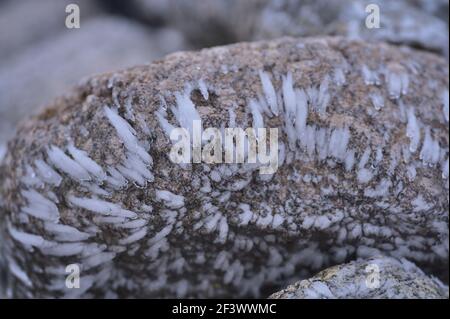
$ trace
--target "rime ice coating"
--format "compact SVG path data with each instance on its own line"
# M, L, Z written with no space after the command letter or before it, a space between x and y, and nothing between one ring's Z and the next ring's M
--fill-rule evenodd
M9 267L8 289L16 297L224 297L249 296L264 297L298 279L306 278L331 265L381 254L411 260L426 271L443 279L448 278L448 97L448 64L439 56L410 49L335 38L285 39L239 44L193 52L175 53L153 64L89 78L66 97L57 100L38 116L21 126L4 160L2 233L5 259ZM274 175L257 174L258 164L174 164L169 160L170 132L173 127L190 128L190 121L200 119L206 127L255 127L279 128L279 167ZM69 264L80 264L83 289L67 290L65 267Z

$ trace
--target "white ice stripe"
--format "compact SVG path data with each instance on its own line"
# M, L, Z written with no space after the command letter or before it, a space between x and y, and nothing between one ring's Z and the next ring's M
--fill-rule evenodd
M231 128L235 128L236 126L236 121L235 106L232 107L228 109L229 117L229 127Z
M278 116L279 112L276 93L270 78L268 74L267 73L263 71L259 71L259 76L261 81L264 94L271 111L274 115Z
M363 184L367 183L371 181L373 177L373 172L368 169L364 168L362 168L358 170L357 176L358 182Z
M156 190L155 194L157 199L160 200L164 201L167 207L175 209L180 208L184 206L184 198L183 196L174 194L169 191L165 190Z
M121 165L117 166L118 171L125 177L132 181L141 186L145 186L146 185L146 181L144 177L138 172L134 170L128 168Z
M0 162L2 161L7 151L7 147L6 144L0 144Z
M172 111L179 124L184 128L188 130L192 137L193 129L193 125L194 121L200 121L201 117L196 109L196 107L190 98L190 90L182 93L179 92L175 93L176 101L176 107L172 107Z
M148 245L153 245L157 243L166 237L171 233L173 226L174 225L167 225L153 237L152 238L148 240Z
M44 181L48 183L53 185L58 186L61 184L62 178L52 167L42 160L36 160L34 163L37 169L38 174L39 174Z
M204 99L207 100L209 99L209 95L208 88L206 84L203 79L200 79L198 82L198 87Z
M135 115L134 117L134 112L132 103L133 97L132 95L129 95L125 101L124 103L125 113L125 118L133 122L136 120Z
M86 257L98 254L105 250L107 247L107 245L103 244L100 245L95 243L83 243L83 249L81 253L82 258L83 257Z
M137 172L142 176L149 181L153 181L154 180L154 176L153 175L148 169L145 163L137 156L131 153L128 153L126 159L124 163L125 167L131 170L133 170Z
M92 255L82 261L82 268L84 271L98 266L109 262L115 258L116 254L117 253L111 252L100 252L102 253Z
M409 149L411 153L415 153L417 150L420 144L421 137L420 126L414 112L413 108L409 108L407 112L407 119L408 119L406 131L407 138L408 136L410 140L410 144Z
M164 115L163 115L161 110L160 110L155 113L161 127L165 133L167 137L170 137L170 135L172 131L175 127L169 123Z
M126 222L122 224L117 225L117 227L124 228L132 229L135 228L139 228L144 226L148 223L147 220L143 219L137 219L132 221Z
M442 165L442 175L443 179L448 179L449 175L449 158L447 158L447 159Z
M316 127L312 125L307 125L303 140L300 140L301 144L306 148L308 154L311 158L314 156L316 148L316 135L317 137L316 131Z
M341 129L337 128L332 132L329 144L330 155L334 157L339 160L344 161L346 157L347 152L347 148L350 138L350 133L349 129L346 127Z
M87 181L91 180L89 173L81 166L67 155L61 149L57 147L52 145L47 153L49 159L55 167L59 169L67 174L73 178L73 179L83 181Z
M373 197L371 198L379 197L383 197L388 195L389 193L389 189L392 185L391 181L385 178L383 178L380 182L376 187L377 188L369 188L365 189L364 194L367 197Z
M345 84L346 82L346 78L344 70L341 68L336 68L334 72L334 76L333 78L335 82L338 86L341 86Z
M345 161L345 168L347 172L351 171L353 169L355 162L355 150L352 149L352 150L347 151Z
M377 111L384 107L384 99L383 95L382 95L378 93L373 93L369 95L372 103L374 107Z
M8 230L12 238L26 246L43 247L49 247L54 245L54 244L44 239L43 237L36 235L23 232L16 229L9 223L8 224Z
M27 191L25 190L20 193L27 199L28 206L22 208L22 211L30 215L40 219L50 221L57 222L60 217L58 209L56 205L51 201L40 194L36 190L31 190Z
M151 164L151 157L139 143L135 135L136 133L135 131L128 122L115 112L106 106L103 108L108 119L115 129L118 135L123 142L126 148L131 152L136 154L147 164Z
M316 134L316 143L319 160L324 160L328 157L329 145L329 130L326 128L318 128L315 134Z
M101 200L94 198L82 198L76 197L70 194L68 197L69 202L76 206L92 212L97 213L108 216L112 216L128 218L133 218L131 219L137 218L137 214L131 211L123 209L118 205L113 203Z
M53 234L58 235L58 239L61 241L82 241L87 239L91 237L91 235L80 231L77 229L71 226L59 224L49 223L51 222L45 222L44 227L46 231Z
M300 141L301 141L306 138L305 137L306 124L308 115L308 109L307 96L304 90L296 90L295 92L296 106L295 125L298 137L299 137ZM303 142L302 142L302 144L307 144Z
M442 94L442 99L443 109L444 117L447 123L448 121L449 123L449 91L447 88Z
M42 188L44 185L44 183L36 173L30 165L25 165L25 173L22 177L21 180L26 186L33 187Z
M41 252L46 255L63 257L64 256L72 256L80 254L83 250L84 245L85 244L76 242L77 243L58 243L49 247L40 247Z
M430 164L434 164L438 163L440 155L440 149L439 142L431 137L430 128L426 126L425 131L425 136L422 148L420 154L420 159L425 163Z
M287 136L289 141L289 145L290 149L294 150L297 139L295 128L296 114L296 99L295 92L293 88L292 79L292 74L288 72L287 76L283 77L282 85L282 89L284 105L285 128Z
M94 217L94 222L97 223L117 224L121 224L126 222L127 220L126 218L120 217L111 217L105 216L107 217L101 216L98 216Z
M9 267L9 271L18 279L27 286L29 287L33 287L32 281L30 279L24 270L21 269L13 260L9 259L8 262Z
M260 94L256 100L259 106L260 111L262 114L266 114L267 116L272 117L273 115L272 111L270 109L269 105L268 105L264 96Z
M375 85L373 84L379 85L380 83L379 77L378 76L376 72L371 70L365 65L363 65L362 68L362 73L364 81L366 85Z
M329 85L329 79L327 75L320 84L318 89L315 87L310 87L306 89L306 95L307 93L309 103L313 110L320 114L322 116L326 114L326 110L331 97L328 89Z
M323 115L326 114L326 110L329 102L330 101L329 86L329 80L328 76L326 76L321 83L319 88L318 103L317 105L319 114Z
M106 178L106 174L103 170L101 166L100 166L88 156L86 152L78 149L73 145L69 145L68 150L71 155L74 159L77 162L85 169L99 180L102 181Z
M402 73L390 72L388 70L387 76L387 80L388 90L390 98L394 99L398 99L403 93L403 95L407 94L409 85L409 78L407 74L403 72Z
M251 99L249 103L249 108L251 112L253 121L253 123L252 125L254 129L259 128L264 128L264 122L263 118L259 104L256 100L252 99Z
M128 182L127 181L124 177L117 169L113 167L110 167L107 169L108 173L112 176L108 176L107 178L107 182L113 186L116 187L121 188L127 185Z
M84 185L88 190L94 194L106 197L110 197L111 195L111 193L110 193L99 186L100 185L90 183L85 185Z
M290 72L285 76L283 76L282 83L282 88L283 98L286 116L289 117L294 116L296 112L296 99L295 92L293 86L292 74Z
M143 227L143 228L135 232L129 236L125 238L119 240L119 244L124 245L130 244L140 240L146 236L148 230L147 227Z
M370 147L366 147L363 154L362 155L358 164L358 168L360 169L364 168L367 163L369 160L371 154L371 150Z
M229 228L226 217L222 217L219 224L219 241L223 243L226 242L227 237L229 229Z

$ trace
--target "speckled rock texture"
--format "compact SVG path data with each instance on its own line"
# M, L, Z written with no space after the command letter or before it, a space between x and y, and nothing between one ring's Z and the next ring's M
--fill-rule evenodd
M270 296L271 299L350 299L357 298L372 299L449 299L449 288L439 280L425 274L416 266L407 260L388 257L374 257L366 260L355 261L342 265L332 267L322 271L312 278L298 282Z
M155 14L180 28L192 42L198 44L200 47L234 42L275 38L283 36L310 36L337 35L363 39L369 41L386 41L391 43L402 44L438 52L448 57L448 0L395 0L342 0L338 1L318 0L214 0L210 1L182 0L132 0L132 4L139 8L139 12L149 12L149 19L154 19ZM380 29L368 29L364 23L369 13L365 11L368 4L377 4L380 9Z
M83 20L83 27L77 30L66 30L24 50L5 61L0 61L0 158L2 145L14 135L16 124L22 119L36 113L53 99L88 75L109 71L146 63L170 53L186 47L184 39L180 33L172 29L164 28L157 30L148 30L137 24L121 18L100 16L99 17ZM64 6L60 12L64 13ZM82 8L88 10L87 6Z
M449 208L448 153L448 63L438 55L380 43L368 43L340 38L283 39L238 44L199 51L175 53L148 65L92 77L52 104L42 113L21 125L17 135L9 144L2 172L4 258L8 264L8 294L15 297L264 297L295 281L306 278L329 266L382 254L410 260L429 273L448 281L448 212ZM279 167L274 175L260 175L256 164L173 164L168 157L172 144L168 136L172 127L188 127L192 119L201 119L203 127L256 127L279 128ZM81 266L81 289L67 289L65 268L69 263Z

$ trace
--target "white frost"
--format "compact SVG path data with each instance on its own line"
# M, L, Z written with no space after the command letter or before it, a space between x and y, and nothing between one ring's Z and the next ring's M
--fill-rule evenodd
M89 173L81 166L67 155L59 148L55 146L51 146L47 153L49 159L55 167L59 169L67 174L76 180L83 181L87 181L91 180Z
M274 115L278 116L279 113L277 101L277 96L274 88L269 76L266 72L260 71L259 74L266 100L269 106L271 111Z
M74 205L84 209L92 212L97 213L108 216L114 216L118 217L131 218L133 219L137 217L136 213L128 210L122 209L119 205L109 202L101 200L94 198L81 198L71 195L68 196L68 201Z

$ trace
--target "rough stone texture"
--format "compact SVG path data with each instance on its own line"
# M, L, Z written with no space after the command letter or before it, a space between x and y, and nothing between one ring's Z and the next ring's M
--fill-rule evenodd
M162 29L155 31L150 31L132 22L120 18L106 17L99 17L94 19L83 21L82 27L77 30L67 30L31 47L4 64L0 64L0 145L13 136L14 130L18 121L27 116L37 113L41 106L47 104L54 98L78 82L81 78L96 73L110 71L149 62L170 52L178 51L186 46L181 35L172 29Z
M413 0L394 1L384 0L343 0L339 1L317 0L213 0L209 1L183 0L133 0L132 2L143 11L151 13L150 18L158 13L171 23L179 26L189 39L201 47L243 41L276 38L282 36L302 36L341 35L373 41L378 40L409 45L439 52L448 56L448 24L432 14L437 13L448 21L448 4L440 0L425 1ZM368 29L365 25L366 16L365 7L369 4L379 4L382 24L380 29Z
M17 297L170 297L267 296L287 284L306 278L331 265L382 254L411 260L427 272L448 281L448 141L448 63L440 56L404 47L400 48L381 43L366 43L339 38L283 39L271 41L239 44L193 52L175 53L151 64L89 78L69 94L57 100L38 116L22 124L16 137L10 142L3 172L4 212L3 216L4 251L10 273L8 279L9 295ZM202 118L204 127L279 127L279 168L275 175L260 175L256 164L177 165L170 162L168 155L172 144L167 135L171 125L179 126L197 116ZM82 289L65 289L65 266L73 263L82 265Z
M449 288L439 280L425 274L416 266L407 260L388 257L374 257L366 260L354 261L347 264L335 266L322 271L310 279L300 281L270 296L271 299L347 299L353 298L372 299L394 299L449 299Z

